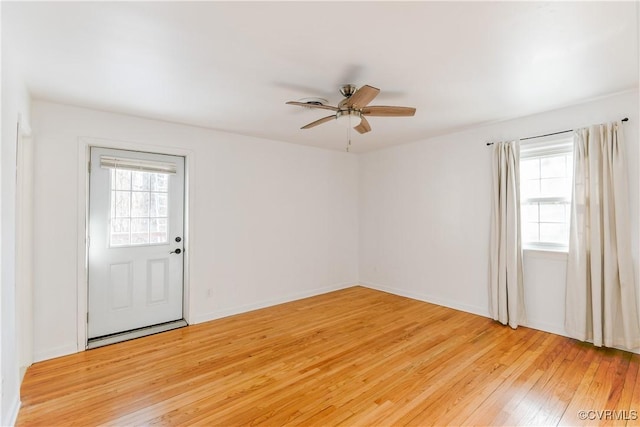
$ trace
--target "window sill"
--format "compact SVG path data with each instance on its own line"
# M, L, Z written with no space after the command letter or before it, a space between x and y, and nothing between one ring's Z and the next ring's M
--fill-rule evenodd
M550 259L562 261L567 261L568 257L568 249L562 248L527 248L523 248L523 253L525 257L541 258Z

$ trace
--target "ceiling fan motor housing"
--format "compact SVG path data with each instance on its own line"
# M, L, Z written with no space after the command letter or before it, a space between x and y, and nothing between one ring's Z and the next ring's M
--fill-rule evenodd
M345 84L347 85L343 85L340 89L340 92L343 96L347 98L351 96L356 92L357 88L355 85L349 84Z

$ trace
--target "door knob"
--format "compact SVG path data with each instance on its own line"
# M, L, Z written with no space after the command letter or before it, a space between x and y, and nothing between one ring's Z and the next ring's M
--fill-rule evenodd
M183 251L182 250L178 248L171 252L169 253L171 254L176 253L174 254L179 254Z

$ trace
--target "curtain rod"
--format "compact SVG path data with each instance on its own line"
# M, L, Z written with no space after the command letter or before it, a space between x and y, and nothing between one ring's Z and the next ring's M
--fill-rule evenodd
M520 138L520 141L539 138L549 136L551 136L574 131L574 129L570 129L562 131L546 134L533 136L522 138ZM626 117L620 120L623 122L626 122L630 120ZM485 144L488 146L495 144L492 142L490 142Z

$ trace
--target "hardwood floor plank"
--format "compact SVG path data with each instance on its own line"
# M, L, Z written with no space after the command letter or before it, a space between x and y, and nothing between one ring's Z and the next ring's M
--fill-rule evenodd
M640 358L633 356L631 356L624 387L623 388L623 398L621 399L621 403L626 401L625 397L631 388L633 388L628 408L623 407L622 409L628 409L629 415L626 425L629 426L635 426L640 425Z
M528 340L528 346L519 356L509 363L508 368L488 387L482 389L480 393L474 393L467 411L461 411L449 421L450 425L494 425L497 418L501 411L508 409L511 402L519 402L519 394L523 395L529 390L524 385L526 379L535 378L536 367L531 361L537 359L548 345L550 341L554 339L553 335L543 335L535 334L534 338Z
M478 316L361 287L355 287L35 364L28 369L22 387L22 403L17 426L60 425L186 425L221 426L250 425L278 426L283 425L319 426L338 425L521 425L594 424L577 419L578 409L640 410L639 355L601 348L523 327L514 330ZM605 420L604 425L635 425L625 420Z
M520 335L515 342L510 342L503 347L486 354L474 364L474 368L470 370L457 381L449 385L444 393L410 423L423 424L426 420L429 424L440 425L453 425L453 419L457 417L466 418L504 381L503 374L515 365L503 363L514 358L516 353L521 353L530 344L529 340L533 336L533 331L522 328L516 335Z
M610 371L607 376L611 383L606 401L604 405L604 409L614 411L618 408L626 408L628 401L623 401L623 392L627 378L627 373L629 370L629 366L631 355L627 353L619 355L613 355L614 359L610 367ZM605 420L599 425L610 426L622 426L626 425L626 421L621 417L613 416Z

